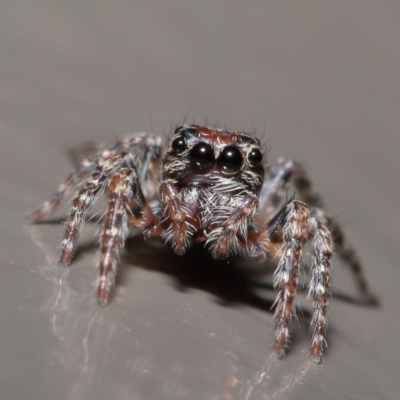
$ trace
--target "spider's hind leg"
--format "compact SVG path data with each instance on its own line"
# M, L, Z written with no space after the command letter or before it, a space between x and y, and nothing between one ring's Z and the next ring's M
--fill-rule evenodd
M55 211L63 199L69 196L76 187L75 185L90 175L97 167L99 162L114 153L125 152L129 152L133 158L143 185L143 191L146 197L153 197L155 193L155 189L158 178L159 165L161 158L161 138L143 133L126 137L116 142L113 146L108 143L103 143L97 146L93 143L87 143L75 148L69 150L69 155L75 167L74 171L61 183L56 192L52 194L50 198L37 208L30 216L31 222L38 222L50 215Z
M363 269L360 259L354 247L346 243L346 239L342 228L339 223L323 209L317 208L312 211L312 215L325 224L331 232L337 253L344 263L349 267L359 292L364 300L370 305L379 305L379 299L371 290Z
M81 179L87 176L95 167L95 163L89 163L87 164L82 164L75 169L60 185L57 191L51 195L51 197L36 209L30 216L30 220L33 222L38 222L42 220L53 213L57 208L63 199L69 196L75 188L74 186L77 179Z
M66 222L63 240L61 244L61 253L58 265L63 266L68 266L71 261L75 244L77 240L86 215L87 213L94 204L104 188L108 186L114 173L120 166L127 156L127 152L112 153L108 156L101 159L91 177L87 179L85 183L82 187L73 201L72 207Z

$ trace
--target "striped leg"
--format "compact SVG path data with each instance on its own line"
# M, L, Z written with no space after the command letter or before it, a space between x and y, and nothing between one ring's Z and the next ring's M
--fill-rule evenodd
M206 242L211 244L211 250L214 258L224 258L228 256L230 252L235 252L240 243L237 237L238 233L243 237L247 233L248 225L248 221L254 214L258 204L258 199L254 196L248 195L243 201L240 206L236 208L234 212L227 216L226 215L218 216L215 218L214 222L217 228L213 229Z
M60 185L55 193L45 202L41 205L31 214L30 219L33 222L38 222L42 220L53 213L59 205L63 199L68 197L75 188L74 186L77 179L79 178L81 179L89 174L94 168L96 164L89 166L82 166L78 168L67 177Z
M108 143L104 143L97 146L93 143L87 143L70 150L70 156L76 168L60 185L55 193L45 202L36 209L30 216L31 222L39 222L54 212L64 198L68 197L75 188L78 180L80 181L90 175L96 168L101 161L113 154L124 152L131 154L137 168L142 183L144 195L149 198L154 196L156 184L158 180L158 171L161 158L161 138L143 133L125 137L112 146Z
M312 263L312 278L309 287L308 297L313 299L313 317L311 323L311 348L310 353L313 360L317 362L322 361L322 354L325 341L327 311L329 300L331 294L330 289L330 280L331 260L333 249L333 242L331 234L327 227L315 218L311 218L309 224L309 233L313 236L312 245L313 252Z
M345 236L341 227L329 214L324 208L323 202L313 188L312 184L305 170L301 164L292 160L287 160L280 158L270 171L270 175L265 182L260 197L260 204L258 216L258 221L263 217L265 221L273 216L276 212L278 207L282 202L287 194L287 185L292 181L301 198L312 209L312 216L314 216L326 225L332 234L334 243L337 247L339 257L343 260L345 264L349 267L359 291L365 301L371 305L377 305L379 301L375 294L371 291L360 260L355 249L351 246L345 246Z
M302 200L310 207L322 207L323 205L320 198L313 189L311 181L301 164L292 160L287 160L280 158L270 169L266 177L260 196L259 218L269 219L276 213L277 209L284 200L287 195L288 184L292 182L298 191Z
M191 224L187 209L183 206L182 202L179 198L177 189L174 185L172 180L166 180L160 184L160 193L164 203L168 209L168 213L171 221L167 230L163 234L166 241L172 241L172 246L176 254L182 254L186 251L190 244L192 239L192 235L195 229L193 225Z
M379 303L378 297L372 292L366 277L359 257L354 247L346 244L346 239L342 228L327 212L317 207L311 214L326 225L332 234L333 240L339 256L350 269L357 287L364 301L371 305L378 305Z
M66 226L64 234L64 238L61 244L61 253L58 265L64 267L70 264L73 254L74 246L77 240L86 215L87 213L94 204L104 188L108 186L112 175L119 167L124 160L127 154L126 152L114 153L100 160L96 169L92 176L86 182L77 195L73 202L73 206L66 222Z
M303 202L291 200L265 225L257 232L248 237L248 243L258 251L264 250L270 257L276 255L279 259L278 265L274 275L274 285L279 291L275 304L275 337L274 350L280 359L284 356L289 336L289 324L294 314L294 305L302 259L303 244L312 237L313 260L312 265L312 278L309 289L309 297L313 298L313 316L311 324L311 358L317 362L321 362L325 338L327 311L330 294L330 272L333 243L331 233L323 223L315 218L310 218L310 210ZM281 243L278 252L275 248Z
M302 247L308 236L308 231L309 211L306 205L298 201L293 201L287 204L286 216L283 228L283 241L281 250L281 254L277 269L274 275L274 286L280 290L276 301L275 322L275 340L274 349L279 358L283 358L289 335L288 326L293 314L293 308L298 282L299 272L302 256Z
M101 241L100 253L98 259L97 299L98 304L103 306L108 303L110 292L114 284L116 272L116 268L119 248L122 247L125 241L128 229L127 224L127 208L133 196L132 189L132 183L134 179L137 179L136 172L132 169L125 168L114 174L109 187L109 203L105 218L100 243Z

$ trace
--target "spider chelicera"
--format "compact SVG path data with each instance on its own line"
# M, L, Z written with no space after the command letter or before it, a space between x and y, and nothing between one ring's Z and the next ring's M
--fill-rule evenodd
M115 278L119 248L123 245L128 234L128 223L141 230L146 238L160 237L171 244L175 253L182 254L194 243L200 244L217 259L237 255L274 259L277 265L274 277L274 287L279 290L275 304L275 336L274 349L279 357L283 357L289 336L288 327L294 312L294 304L304 244L310 240L312 250L311 277L308 294L313 301L313 315L311 323L311 359L321 361L325 341L327 310L331 292L331 259L335 242L339 255L350 265L364 299L373 305L376 301L367 284L354 248L344 246L344 239L341 228L324 210L320 199L313 191L310 181L301 165L295 161L281 159L273 166L268 168L259 140L246 133L200 126L191 124L176 128L163 153L162 138L143 133L124 138L113 146L101 148L91 156L80 160L76 168L60 186L57 192L32 214L32 221L38 222L53 212L63 198L70 194L77 183L82 183L74 200L66 223L59 264L68 267L73 256L74 247L87 213L102 193L107 192L109 200L103 223L98 261L97 300L100 305L107 305ZM288 183L293 183L302 201L291 199L285 202Z

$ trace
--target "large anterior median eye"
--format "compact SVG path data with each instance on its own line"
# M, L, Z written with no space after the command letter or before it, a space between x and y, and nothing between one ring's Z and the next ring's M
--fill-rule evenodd
M179 155L183 153L187 148L186 142L183 136L179 136L172 141L172 148L175 154Z
M214 156L214 152L211 146L206 143L200 142L193 147L190 151L189 155L192 162L197 168L201 169L205 169L209 168L213 165L215 161Z
M229 174L234 174L240 171L242 167L243 163L243 157L241 151L237 147L233 146L226 146L222 151L219 156L217 162L219 168L222 173Z

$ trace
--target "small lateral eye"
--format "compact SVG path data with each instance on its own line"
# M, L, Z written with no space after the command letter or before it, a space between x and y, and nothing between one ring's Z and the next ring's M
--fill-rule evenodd
M196 136L198 132L198 126L196 125L190 125L188 126L180 126L175 129L174 134L176 134L180 133L186 136Z
M263 158L263 156L260 150L256 148L254 148L247 154L248 161L251 167L255 167L259 165L261 162Z
M241 151L237 147L233 146L228 146L223 149L218 158L217 163L219 168L222 173L229 174L234 174L240 171L242 167L243 163L243 157Z
M172 141L172 148L175 154L179 155L183 153L187 148L186 142L183 136L179 136Z
M213 166L215 161L214 156L214 152L211 146L206 143L200 142L193 147L190 151L190 158L192 162L197 168L201 169L205 169L209 168Z

